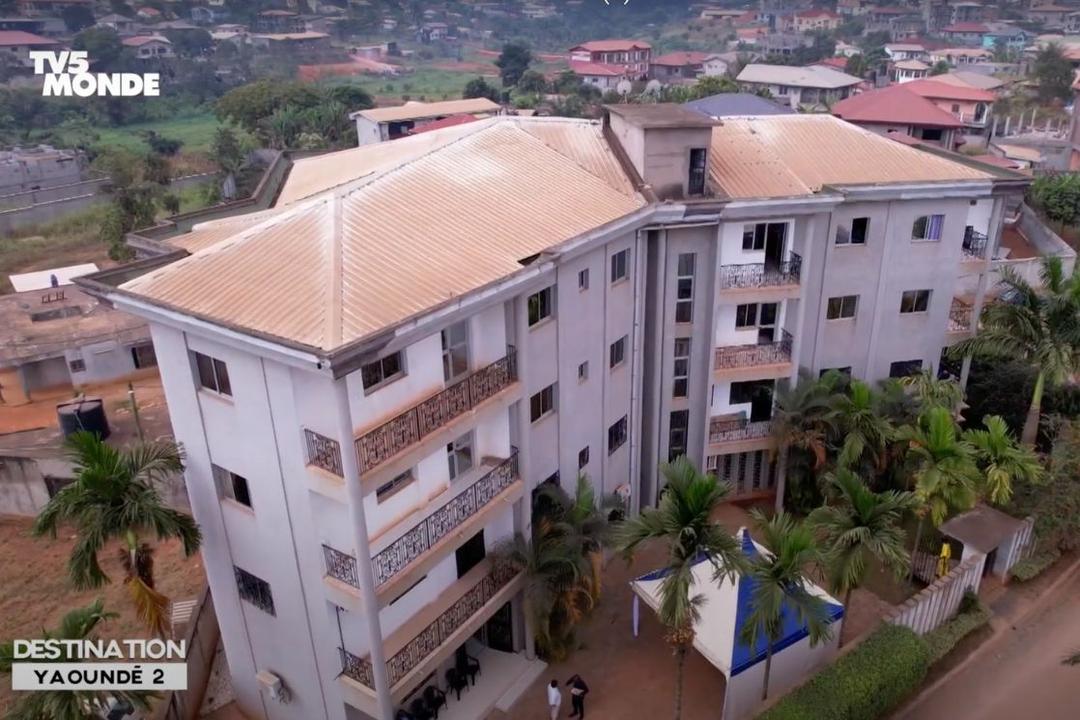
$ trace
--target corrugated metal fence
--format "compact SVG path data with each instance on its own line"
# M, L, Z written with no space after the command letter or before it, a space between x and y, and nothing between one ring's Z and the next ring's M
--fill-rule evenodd
M194 720L198 715L209 679L220 637L220 630L214 609L212 596L207 586L189 622L185 637L187 644L187 661L188 691L173 691L166 694L153 713L154 720Z
M923 590L895 608L886 618L886 622L906 626L918 634L923 635L937 628L956 613L966 590L978 592L986 559L986 555L976 554L961 563L947 574L936 580Z

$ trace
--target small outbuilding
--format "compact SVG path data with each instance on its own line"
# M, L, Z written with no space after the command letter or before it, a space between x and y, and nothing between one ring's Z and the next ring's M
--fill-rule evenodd
M985 504L979 504L974 508L958 515L943 523L939 529L942 534L962 544L963 548L961 562L976 553L987 555L983 574L994 574L1004 579L1011 568L1021 559L1032 542L1033 518L1021 520Z

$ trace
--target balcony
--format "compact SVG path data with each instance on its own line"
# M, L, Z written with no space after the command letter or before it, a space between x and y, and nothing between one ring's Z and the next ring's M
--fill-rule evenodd
M771 420L751 421L743 415L726 415L711 418L709 429L709 444L726 453L763 449L770 444Z
M780 263L772 262L726 265L720 266L719 287L721 291L749 291L776 288L798 288L800 281L802 258L798 253L791 252L789 260Z
M373 556L372 563L377 595L383 595L404 574L425 556L439 557L432 551L447 544L466 527L482 526L488 514L485 509L497 507L496 502L499 498L509 498L513 487L518 482L518 456L515 448L508 459L502 461L407 530L389 545ZM329 546L323 545L327 576L359 590L358 570L355 557Z
M768 343L717 347L714 353L714 371L738 379L763 379L776 376L777 372L766 372L770 369L777 371L782 375L789 373L792 360L793 337L785 330L781 330L781 340Z
M962 248L962 262L977 262L985 259L986 249L988 240L986 235L978 232L970 228L966 228Z
M517 592L524 576L514 568L485 561L471 570L384 640L389 684L396 703L409 692L474 633ZM360 705L374 690L373 670L370 657L360 657L340 647L342 662L341 677L361 686Z
M973 315L974 307L956 298L954 298L949 313L949 317L947 331L950 335L965 335L970 332L973 326Z
M514 347L509 346L506 356L487 366L357 438L356 447L361 473L369 472L493 397L517 381Z

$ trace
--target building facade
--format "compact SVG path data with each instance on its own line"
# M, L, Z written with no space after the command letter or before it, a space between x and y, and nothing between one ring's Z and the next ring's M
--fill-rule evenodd
M529 535L531 494L545 482L571 489L583 473L599 493L618 493L631 513L655 503L662 486L658 465L682 454L731 483L738 498L770 493L776 481L768 457L774 393L799 373L839 369L869 381L937 366L942 349L959 336L949 323L953 294L962 273L988 273L1006 195L1024 190L1023 176L913 149L820 114L715 119L670 104L611 106L602 123L554 118L495 118L298 162L274 206L189 258L162 267L160 260L98 274L79 283L150 322L175 434L185 447L191 507L204 533L204 556L238 702L252 717L390 720L467 653L484 668L467 695L473 717L483 717L529 674L537 672L522 595L523 577L491 557L514 534ZM753 170L768 155L774 172Z

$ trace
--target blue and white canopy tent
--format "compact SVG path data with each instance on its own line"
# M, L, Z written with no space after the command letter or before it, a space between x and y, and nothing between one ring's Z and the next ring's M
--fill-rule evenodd
M754 581L744 577L719 582L713 581L713 565L703 556L694 566L692 593L705 597L695 631L694 648L725 675L726 684L723 720L733 720L750 717L759 705L766 653L766 641L763 636L753 649L740 641L741 630L750 615ZM792 609L785 605L783 611L783 630L780 638L774 645L770 681L770 697L782 694L802 681L812 672L832 659L838 647L840 623L845 611L839 602L818 586L811 584L807 590L827 600L829 621L834 625L831 639L811 648L808 630ZM639 608L640 600L657 612L660 605L660 587L666 573L660 569L631 581L634 598L634 635L638 632ZM745 527L738 532L744 553L751 558L768 551L752 539Z

